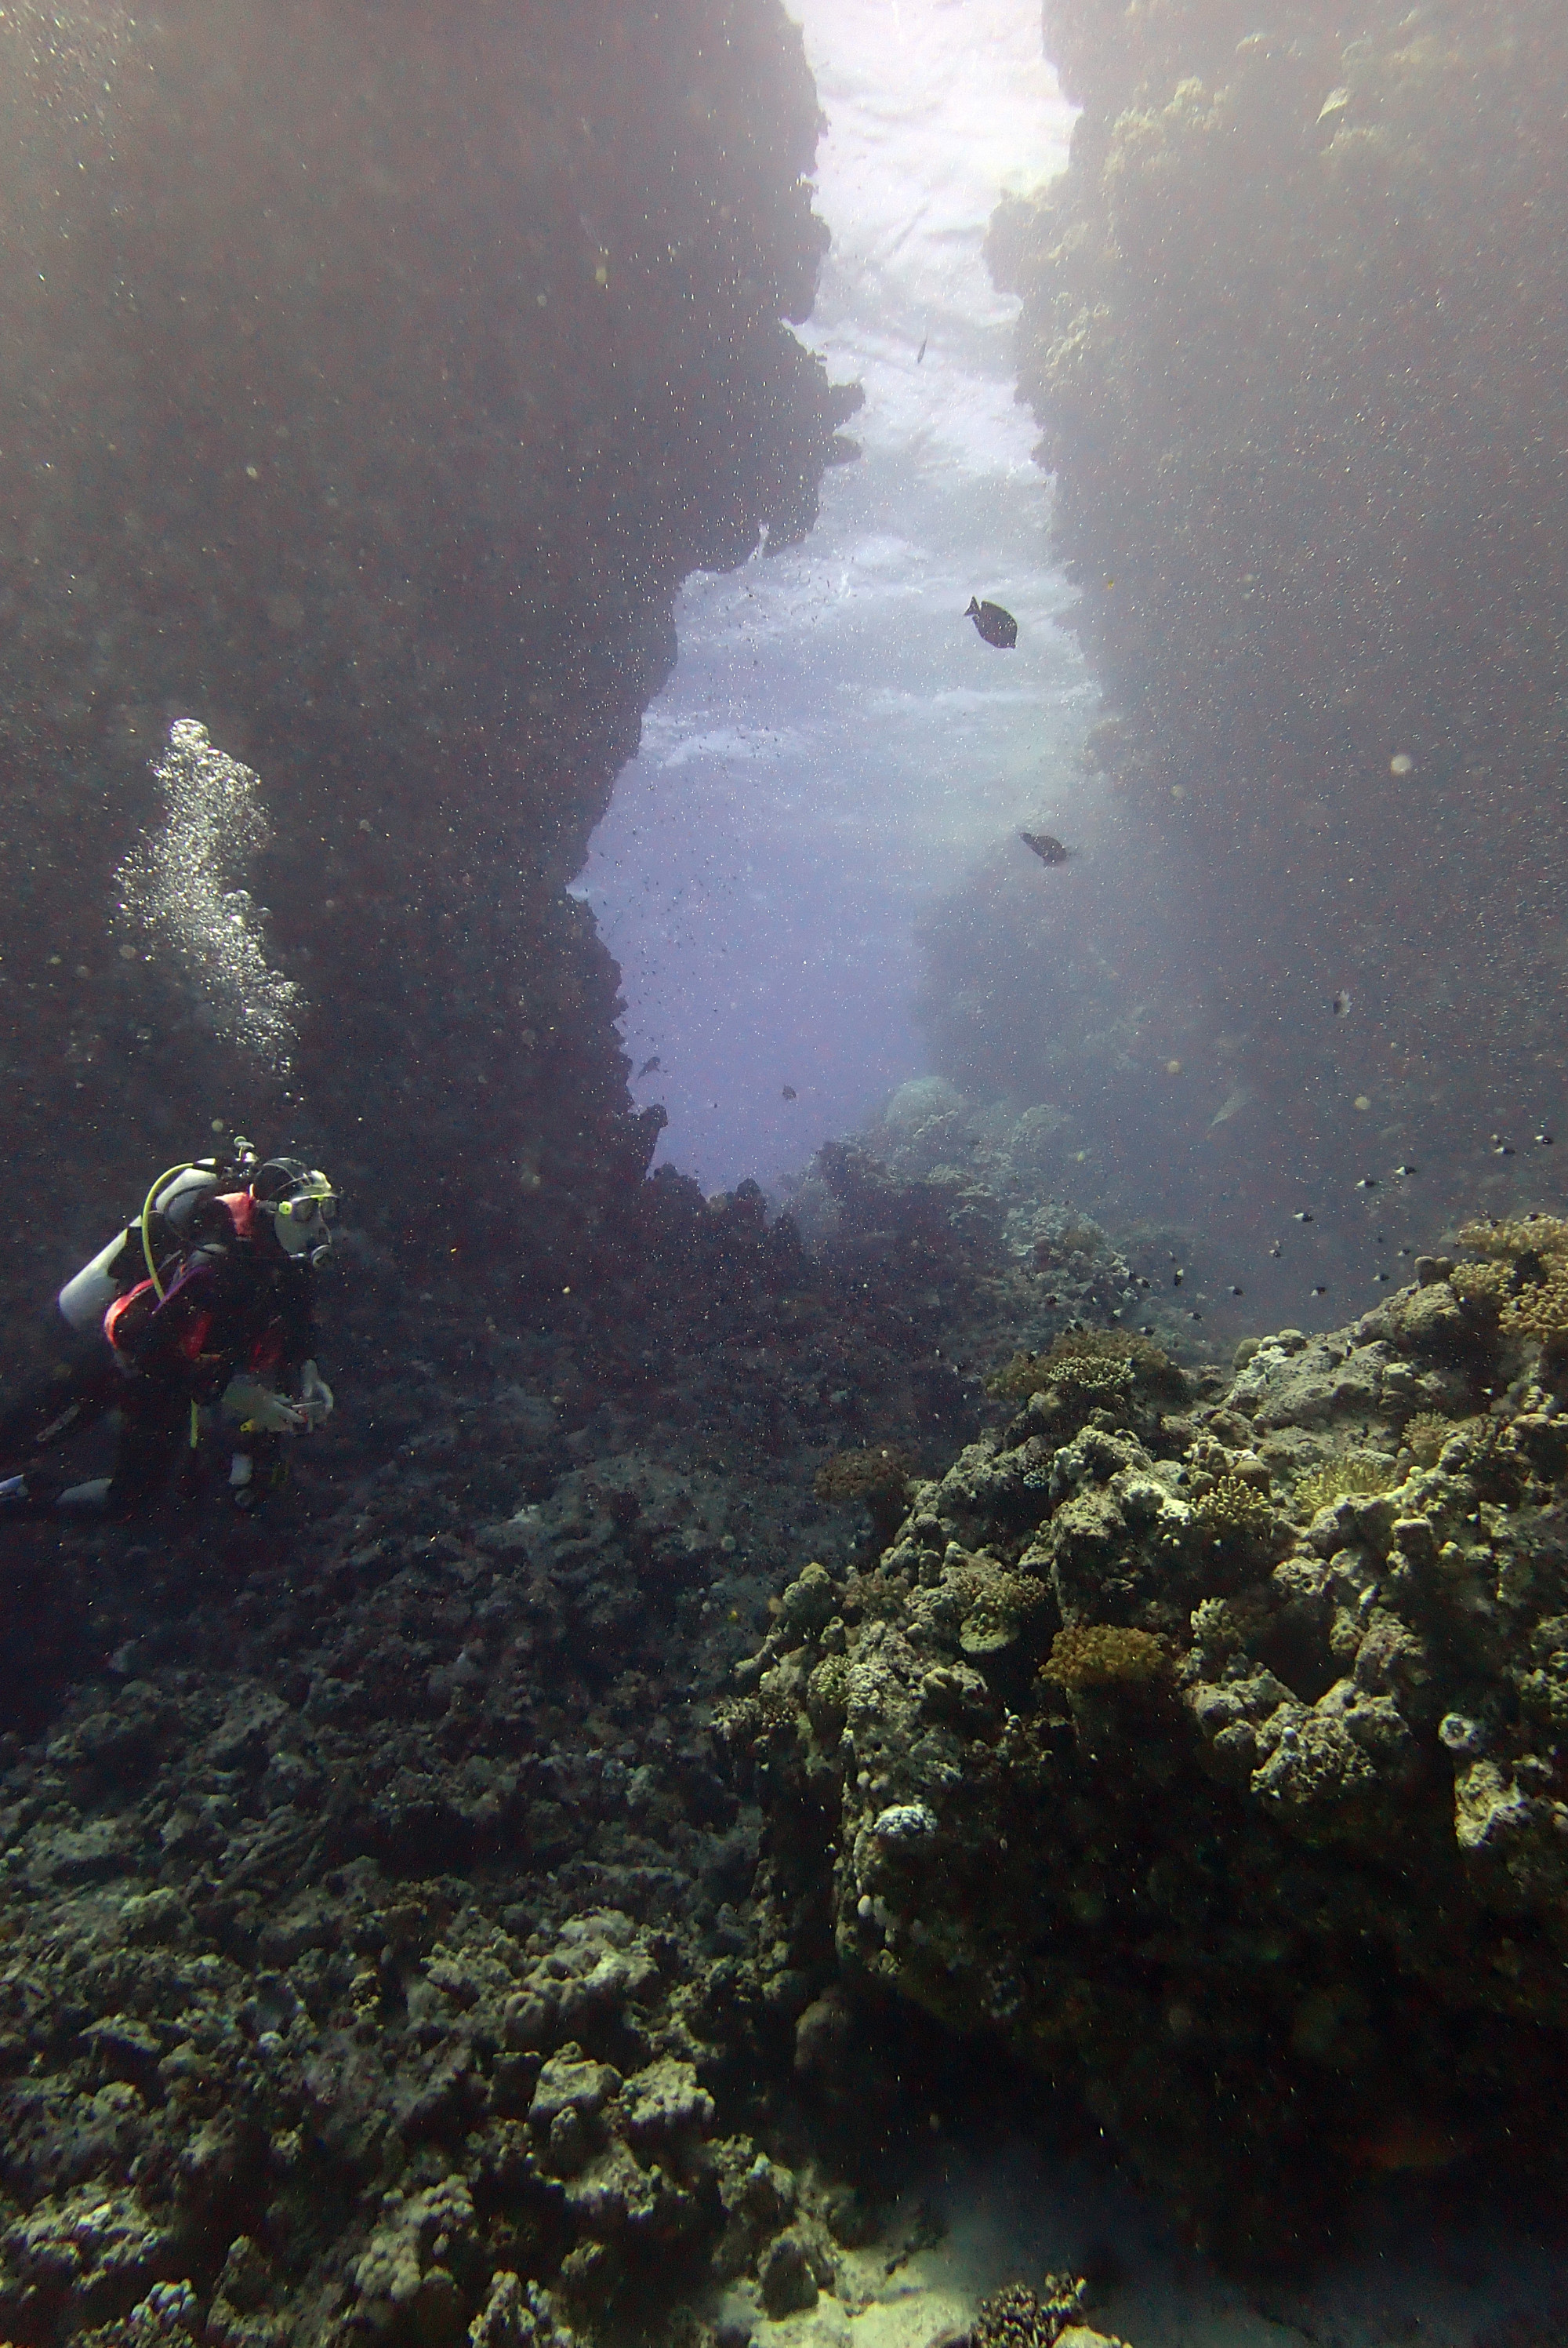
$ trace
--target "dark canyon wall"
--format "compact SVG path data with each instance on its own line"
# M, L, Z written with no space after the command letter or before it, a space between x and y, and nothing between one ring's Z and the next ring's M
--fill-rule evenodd
M1272 1099L1283 1161L1333 1170L1452 1150L1452 1192L1470 1196L1490 1169L1489 1128L1522 1143L1563 1097L1563 763L1568 738L1568 512L1562 427L1568 278L1568 24L1557 5L1288 0L1268 12L1225 0L1046 0L1045 45L1081 114L1066 175L1034 202L1005 206L991 232L993 267L1021 295L1020 386L1043 426L1040 460L1056 474L1054 542L1079 592L1072 623L1107 695L1108 720L1091 743L1123 819L1122 902L1106 919L1135 937L1144 870L1173 884L1186 923L1139 981L1193 1004L1236 1056L1202 1116L1240 1082ZM1156 1003L1125 1046L1148 1073L1190 1047ZM967 1044L958 1034L945 1055L962 1081Z
M357 1191L356 1219L413 1238L424 1275L457 1241L544 1262L612 1190L641 1174L654 1132L631 1114L611 1017L618 975L584 911L563 893L674 654L671 602L683 576L802 533L847 407L782 322L807 314L825 240L805 188L819 122L798 32L770 0L488 7L178 0L145 15L94 6L9 10L0 26L5 273L0 295L0 770L5 842L0 914L5 1159L25 1200L22 1269L35 1286L159 1164L200 1145L211 1119L311 1138ZM302 990L302 1041L282 1086L216 1036L203 988L168 953L138 960L114 925L115 869L160 810L149 766L181 716L258 771L273 839L251 877L274 960Z

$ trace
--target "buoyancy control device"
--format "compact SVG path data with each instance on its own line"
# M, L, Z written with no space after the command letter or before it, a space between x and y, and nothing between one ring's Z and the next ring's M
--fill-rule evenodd
M56 1300L58 1312L72 1329L83 1333L100 1324L110 1305L137 1284L149 1279L160 1296L189 1252L191 1228L200 1208L220 1193L245 1187L259 1163L253 1146L238 1136L229 1154L186 1161L164 1171L150 1187L139 1214L126 1224L61 1288Z

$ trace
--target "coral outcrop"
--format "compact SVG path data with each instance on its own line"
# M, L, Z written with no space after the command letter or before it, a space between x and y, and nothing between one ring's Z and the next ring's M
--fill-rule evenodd
M1358 2183L1412 2164L1557 2172L1555 2113L1568 2078L1568 1447L1555 1354L1520 1323L1471 1313L1434 1259L1416 1284L1348 1328L1316 1341L1292 1330L1240 1347L1240 1367L1141 1411L1128 1385L1069 1426L1041 1428L1040 1395L910 1492L910 1511L880 1558L845 1574L810 1566L785 1594L762 1651L740 1665L727 1730L770 1814L768 1881L781 1940L808 1955L830 1927L846 1979L892 1990L961 2032L984 2034L1091 2111L1196 2237L1236 2255L1270 2256L1311 2236ZM825 1833L834 1846L830 1885L808 1860Z

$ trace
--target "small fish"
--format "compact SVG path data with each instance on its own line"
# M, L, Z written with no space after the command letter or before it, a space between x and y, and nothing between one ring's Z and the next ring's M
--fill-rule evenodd
M1296 1210L1293 1219L1301 1223L1305 1224L1313 1222L1315 1219L1312 1213L1307 1210Z
M1188 1316L1191 1321L1201 1323L1204 1316L1200 1311L1194 1309L1189 1311Z
M1354 1185L1358 1189L1369 1190L1378 1187L1378 1178L1364 1176L1358 1179Z
M1070 858L1071 852L1061 841L1053 836L1023 831L1018 836L1048 867L1064 864Z
M653 1056L647 1060L638 1071L638 1077L641 1078L648 1075L661 1070L661 1064L659 1056Z
M1183 1283L1184 1274L1183 1270L1179 1269L1172 1275L1172 1287L1180 1287Z
M928 343L928 336L922 339L917 356L917 366L922 365Z
M984 641L995 648L1010 649L1017 647L1018 624L1014 616L1004 608L989 601L977 601L972 595L965 615L972 618L978 632Z
M782 1097L787 1101L794 1101L798 1097L795 1086L785 1084L782 1088Z
M1419 1167L1413 1163L1402 1162L1392 1169L1394 1176L1400 1178L1408 1178L1419 1173Z
M1381 1284L1389 1282L1391 1277L1389 1272L1379 1269L1374 1272L1373 1278L1375 1282Z
M1534 1133L1533 1139L1536 1144L1542 1146L1553 1146L1554 1137L1549 1132L1543 1129Z
M1276 1242L1270 1246L1268 1251L1269 1257L1277 1259L1281 1257L1283 1251L1280 1243Z
M1231 1284L1229 1292L1233 1296L1241 1296L1245 1292L1240 1285Z
M1315 1296L1321 1296L1327 1292L1327 1284L1319 1283L1313 1286L1310 1292Z
M1335 1016L1341 1017L1348 1015L1353 1007L1353 998L1348 991L1340 990L1332 997L1332 1012Z
M1491 1138L1492 1154L1501 1158L1507 1158L1516 1154L1513 1147L1494 1134Z
M1243 1086L1233 1089L1210 1121L1209 1130L1231 1120L1249 1103L1253 1096L1249 1087Z

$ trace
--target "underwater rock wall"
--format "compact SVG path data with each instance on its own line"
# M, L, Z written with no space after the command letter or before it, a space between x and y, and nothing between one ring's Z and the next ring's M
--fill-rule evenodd
M846 406L782 322L808 314L825 238L805 188L819 118L798 32L769 0L547 10L177 4L146 17L115 8L11 9L0 26L5 153L0 202L11 266L0 295L0 471L8 523L0 554L0 769L6 862L0 939L8 1161L88 1201L79 1233L51 1214L26 1232L52 1263L97 1234L109 1173L138 1191L147 1166L198 1147L215 1114L268 1138L280 1122L313 1135L359 1194L356 1217L431 1243L546 1252L611 1184L643 1172L658 1126L631 1113L612 1022L617 974L585 911L563 893L675 651L671 602L683 576L804 532ZM216 1038L210 1004L170 956L143 962L113 924L116 868L161 815L150 768L183 716L256 773L273 841L249 881L283 973L299 985L302 1035L291 1089Z
M1463 1148L1550 1107L1561 1077L1556 1011L1568 942L1550 875L1561 854L1562 686L1568 536L1560 442L1561 355L1543 323L1563 313L1568 177L1560 135L1568 37L1553 5L1289 5L1267 15L1220 0L1131 9L1112 0L1047 0L1044 42L1081 112L1067 174L1035 201L1004 205L989 238L993 269L1021 297L1020 387L1042 423L1041 460L1055 475L1054 541L1079 595L1071 617L1108 700L1090 753L1127 810L1130 854L1152 834L1189 904L1188 965L1214 994L1214 1022L1251 1034L1250 1082L1281 1088L1297 1159L1334 1164L1365 1144L1373 1123L1416 1147L1453 1145L1456 1098L1469 1109ZM942 1064L962 1084L976 1078L956 1045ZM1353 1019L1328 1015L1338 989L1355 995Z

